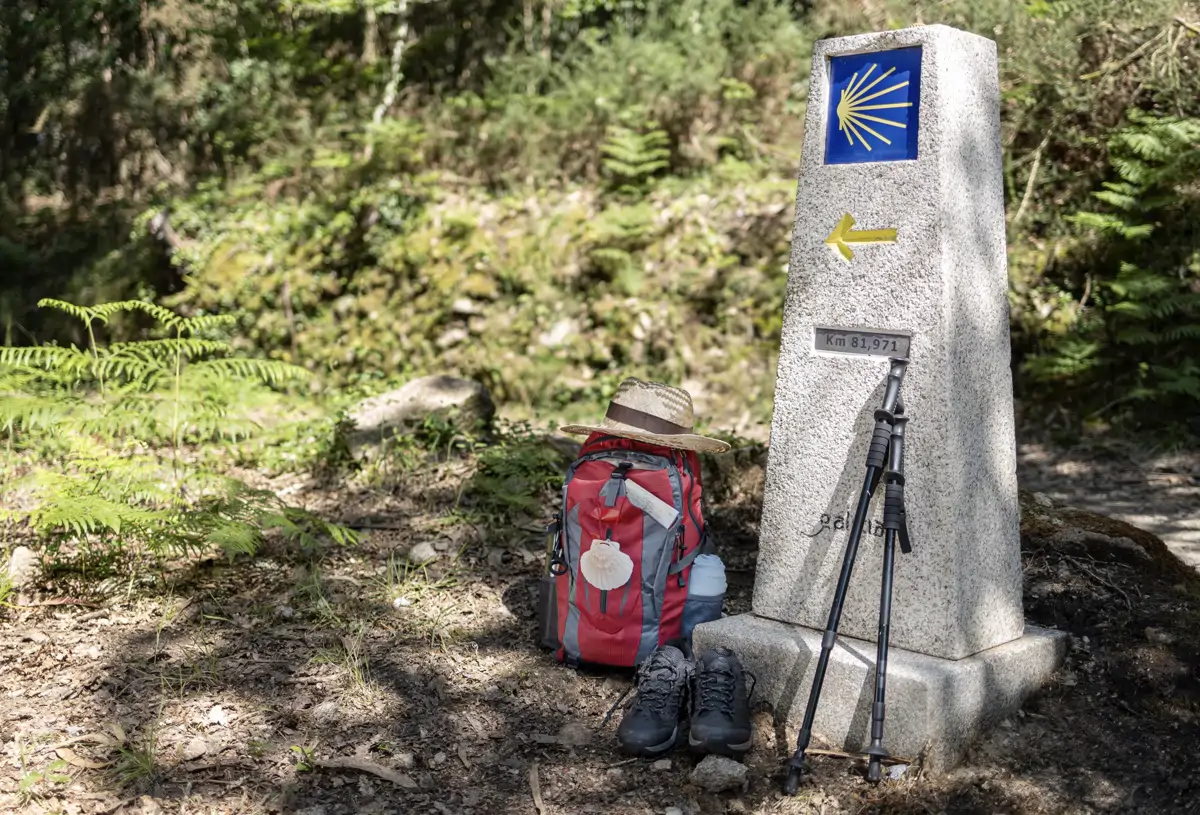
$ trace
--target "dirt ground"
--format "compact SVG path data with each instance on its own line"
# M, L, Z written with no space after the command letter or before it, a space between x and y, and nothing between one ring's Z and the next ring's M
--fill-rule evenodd
M616 716L601 730L604 714L628 685L628 675L573 674L534 646L533 596L543 541L532 531L510 535L453 521L452 507L462 498L462 471L451 461L389 490L346 484L276 483L309 505L366 528L362 544L303 556L274 544L252 562L180 562L164 576L83 597L76 585L49 585L0 619L0 811L28 813L423 813L451 815L604 813L608 815L751 813L1200 813L1200 778L1194 769L1200 719L1200 578L1169 556L1158 539L1118 522L1024 498L1025 607L1029 621L1070 631L1067 665L1039 695L975 746L963 767L939 776L912 765L901 778L875 787L864 782L858 760L816 756L811 783L792 799L779 792L795 732L780 741L768 711L759 711L746 789L710 795L688 781L696 759L679 749L665 766L623 759L615 749ZM730 571L729 614L749 610L761 473L747 453L713 489L712 514ZM406 566L401 553L416 542L431 542L439 557L422 570Z

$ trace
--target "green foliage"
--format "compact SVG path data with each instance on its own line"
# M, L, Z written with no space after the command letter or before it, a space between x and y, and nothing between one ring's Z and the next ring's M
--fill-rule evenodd
M67 774L68 766L67 762L62 759L53 760L42 770L27 769L22 772L18 782L18 797L26 804L41 797L45 794L53 794L56 790L60 790L71 782L71 777Z
M13 0L0 12L0 201L0 319L5 345L43 348L2 369L0 422L45 427L62 415L103 433L139 414L138 434L190 444L214 436L237 437L248 460L337 460L335 441L313 456L295 438L337 439L323 417L251 442L227 409L190 399L208 393L203 376L263 380L274 372L249 358L304 366L323 386L372 388L434 368L481 377L500 400L528 409L579 409L620 372L707 380L727 403L769 412L772 357L781 330L790 210L812 44L817 38L920 24L946 23L996 40L1000 71L1013 335L1019 389L1038 393L1040 405L1082 399L1115 371L1109 401L1140 394L1176 407L1190 380L1179 373L1193 333L1187 185L1162 184L1158 168L1184 170L1175 138L1200 117L1195 4L1186 0L859 0L571 0L541 4L458 0L194 0L106 4ZM237 313L237 358L215 347L217 326L184 334L193 344L171 346L187 365L179 417L149 409L172 401L128 394L138 376L172 379L171 358L147 346L118 354L119 341L141 341L158 324L149 312L84 315L35 305L42 297L74 302L151 301L192 314ZM111 403L56 385L61 398L44 399L46 365L80 376ZM104 326L114 358L87 363L88 325ZM1125 111L1144 111L1161 125L1125 122Z
M668 135L662 130L653 130L645 134L639 134L625 127L614 126L608 139L601 148L606 157L603 161L603 166L613 179L619 191L636 196L643 192L647 183L652 176L669 165Z
M1092 242L1085 257L1096 303L1067 336L1030 360L1029 370L1038 380L1070 386L1096 405L1136 407L1135 413L1144 421L1150 405L1163 414L1188 415L1200 405L1200 381L1195 363L1200 350L1200 245L1189 227L1200 212L1200 199L1194 182L1200 167L1200 120L1131 111L1128 125L1112 136L1109 147L1114 178L1093 196L1108 206L1104 211L1082 211L1069 219L1090 234Z
M568 461L562 452L535 435L526 422L508 427L496 443L480 450L477 469L467 493L468 505L481 514L491 527L497 530L536 520L561 485L563 474Z
M123 555L188 553L214 546L230 556L255 554L265 531L275 530L304 549L312 549L317 535L327 535L340 544L353 541L347 532L284 504L271 492L250 487L200 463L184 446L245 437L259 426L232 409L270 386L282 387L308 378L308 372L281 362L233 357L230 343L214 334L232 320L216 314L185 318L152 303L127 301L88 307L48 299L40 304L69 314L83 325L89 340L86 348L46 346L0 348L0 394L4 394L1 431L11 454L24 455L31 465L23 476L6 480L5 492L27 497L29 509L4 510L3 518L27 524L55 557L67 546L80 551L80 568L109 568ZM132 342L102 343L97 332L118 314L145 313L165 336Z

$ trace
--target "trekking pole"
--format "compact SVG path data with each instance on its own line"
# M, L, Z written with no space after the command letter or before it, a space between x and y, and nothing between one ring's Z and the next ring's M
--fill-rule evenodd
M837 631L852 570L871 498L887 460L895 409L899 397L900 385L909 360L902 358L892 358L882 407L874 412L876 423L866 459L866 472L845 551L843 561L819 655L812 686L794 755L787 762L789 770L784 787L785 795L796 795L804 767L805 752L811 739L813 723L831 651L837 637Z
M908 417L901 415L903 408L898 405L891 436L888 468L884 475L885 489L885 500L883 512L883 526L886 531L884 547L875 682L875 696L872 710L871 743L866 752L869 757L867 781L878 782L881 778L881 762L888 754L883 745L887 659L888 653L895 544L898 538L902 553L911 553L911 547L908 535L904 502L904 432Z

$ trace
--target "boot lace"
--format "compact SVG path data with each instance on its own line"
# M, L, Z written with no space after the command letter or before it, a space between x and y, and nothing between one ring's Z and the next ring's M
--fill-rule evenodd
M730 714L733 708L736 677L732 669L724 665L710 668L700 673L698 683L697 702L696 706L698 711L703 712L714 710Z
M728 663L720 663L699 673L695 698L695 714L715 710L727 715L733 714L736 685L736 675L734 670ZM743 678L750 680L747 691L747 698L751 695L756 684L756 678L749 670L742 669Z
M658 714L665 713L670 703L678 701L679 694L686 689L688 683L680 679L685 667L674 665L664 659L653 658L642 665L636 673L635 683L626 689L607 712L600 726L602 730L611 718L613 714L630 693L636 688L637 696L627 707L634 707L646 709Z

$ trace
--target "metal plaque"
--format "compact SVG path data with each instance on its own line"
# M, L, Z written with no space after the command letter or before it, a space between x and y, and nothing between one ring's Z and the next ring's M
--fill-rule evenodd
M909 357L911 333L858 328L847 328L827 326L814 326L814 350L819 352L876 357Z

